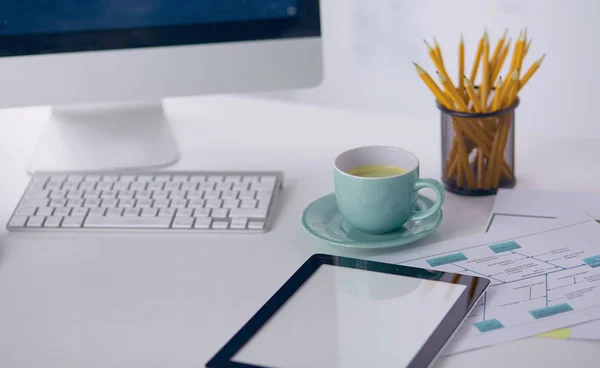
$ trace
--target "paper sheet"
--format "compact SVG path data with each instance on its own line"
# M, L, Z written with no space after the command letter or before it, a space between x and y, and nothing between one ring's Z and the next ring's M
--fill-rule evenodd
M566 193L531 191L505 190L499 190L486 228L487 232L500 232L513 231L517 229L541 229L553 227L557 220L569 216L575 211L586 213L595 219L600 221L600 194L584 193ZM556 331L552 331L542 334L543 337L583 340L600 340L600 320Z
M376 257L372 259L385 262L486 277L492 280L492 284L447 348L444 354L451 354L523 338L545 332L590 321L600 318L600 250L597 243L600 238L600 226L588 216L582 215L556 220L554 229L533 232L515 231L511 234L503 233L489 233L466 238L447 241L425 246L409 248L395 254Z

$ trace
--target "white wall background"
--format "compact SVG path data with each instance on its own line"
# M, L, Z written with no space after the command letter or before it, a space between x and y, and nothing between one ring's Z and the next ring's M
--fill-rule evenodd
M433 65L427 55L423 40L435 36L441 45L448 71L456 82L457 68L457 49L460 33L464 34L466 45L466 71L470 70L477 44L485 26L490 34L492 48L507 26L514 43L520 28L526 27L533 41L525 63L527 67L543 53L548 54L541 68L521 94L522 103L517 112L517 130L530 130L546 135L600 136L600 76L598 72L600 57L600 2L595 0L374 0L321 0L325 59L325 80L319 87L309 90L270 93L265 96L370 112L413 117L427 117L437 124L439 116L433 104L431 95L415 73L411 61L415 61L434 74Z

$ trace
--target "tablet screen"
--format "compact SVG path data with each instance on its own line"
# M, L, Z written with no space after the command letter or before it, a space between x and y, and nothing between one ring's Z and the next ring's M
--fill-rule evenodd
M267 322L231 359L235 362L282 368L353 367L402 367L409 364L465 289L463 285L358 269L323 264L317 270Z

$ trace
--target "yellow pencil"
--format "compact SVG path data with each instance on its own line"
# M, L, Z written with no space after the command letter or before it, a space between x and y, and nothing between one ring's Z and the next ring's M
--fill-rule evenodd
M519 91L521 90L530 79L533 75L538 69L541 65L544 58L545 58L545 54L544 54L536 61L535 61L522 78L519 83Z
M500 96L502 92L503 83L502 78L503 77L499 77L495 90L494 97L491 110L493 111L497 111L498 110L500 106L499 104L501 100L500 101Z
M484 110L471 82L468 80L466 76L463 77L464 84L466 87L467 93L471 100L474 108L477 113L482 113L486 110Z
M445 70L445 68L444 62L440 46L439 45L436 38L434 37L433 36L434 44L434 50L439 59L442 66Z
M484 36L483 52L482 61L482 76L481 91L480 95L481 99L481 106L487 106L487 101L490 89L490 81L489 58L489 42L488 37L486 32Z
M474 83L476 78L483 50L483 46L484 38L482 37L479 42L477 50L470 77L469 79Z
M525 57L525 51L527 39L527 27L526 29L525 27L522 41L520 45L521 49L519 54L519 58L517 63L517 67L516 69L520 71L522 70L522 64Z
M428 53L433 62L436 67L436 68L445 78L450 80L450 78L447 74L444 66L441 61L437 55L436 51L430 46L426 40L424 40L426 46L428 51Z
M510 67L509 72L506 79L511 76L516 69L519 57L521 56L519 54L518 56L519 46L522 41L522 30L521 30L513 51Z
M464 112L468 112L468 107L465 103L452 84L450 80L445 77L445 76L438 72L438 77L443 86L444 86L452 98L455 104L459 107L460 111Z
M434 95L438 102L447 108L452 109L453 105L452 101L447 99L447 98L442 91L429 75L426 71L417 64L413 62L414 65L419 75L426 85L431 91Z
M503 36L499 39L497 43L491 59L491 69L493 70L501 54L500 54L503 49L503 45L508 31L506 28ZM491 79L494 80L496 79Z
M505 87L503 93L502 106L504 107L508 107L512 105L515 99L518 89L519 79L518 81L519 71L515 69L512 76L508 86Z
M495 64L492 73L491 81L492 79L492 81L496 80L499 74L506 59L508 53L510 49L511 39L509 39L501 52L499 58Z
M523 58L525 58L529 50L531 43L532 39L530 39L527 43L525 49Z
M465 52L464 45L464 40L461 32L461 37L459 47L459 69L458 74L459 82L458 91L461 96L464 96L464 50Z

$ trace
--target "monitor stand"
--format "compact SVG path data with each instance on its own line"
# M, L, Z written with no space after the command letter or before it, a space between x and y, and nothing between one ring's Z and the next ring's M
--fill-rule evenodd
M94 105L53 107L49 123L39 141L27 169L29 173L44 171L93 171L116 170L134 170L163 167L177 162L179 155L171 129L165 115L162 103L159 102L111 105Z

